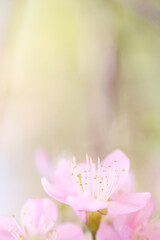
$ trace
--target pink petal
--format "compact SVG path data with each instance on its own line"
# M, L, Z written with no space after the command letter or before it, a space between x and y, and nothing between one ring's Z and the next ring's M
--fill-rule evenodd
M130 161L129 159L121 150L117 149L107 156L103 161L102 160L103 167L104 165L108 172L107 175L109 175L109 168L115 171L116 171L117 176L118 176L122 179L121 180L116 191L122 187L126 178L128 175L129 170L130 166ZM123 177L120 177L122 174L123 172Z
M51 182L53 179L53 167L51 161L48 156L46 152L43 150L39 150L36 152L35 159L35 164L38 171L42 177L47 177Z
M118 233L111 224L101 224L99 229L97 233L98 239L101 240L122 240L119 235Z
M71 174L71 161L69 161L65 159L60 159L60 160L57 165L55 169L53 178L55 185L59 188L63 190L63 192L67 194L68 195L74 195L75 193L75 192L72 181Z
M57 200L61 202L65 203L66 199L68 195L67 196L66 192L62 191L64 190L55 186L57 185L49 183L47 180L48 179L42 178L41 181L44 189L47 194Z
M28 232L31 232L33 228L33 225L37 232L39 232L40 230L44 230L44 231L50 226L54 225L54 223L57 219L58 215L58 210L55 204L52 200L45 198L38 198L36 199L29 199L24 205L21 212L21 219L22 223L26 228ZM32 225L31 223L32 221Z
M66 203L73 207L76 211L97 211L97 210L106 208L108 206L108 202L101 201L93 199L91 196L86 193L85 192L82 196L76 197L68 197L66 201Z
M126 168L126 170L129 169L130 165L130 161L128 157L127 157L125 153L124 153L119 149L117 149L115 150L108 155L107 154L106 158L103 159L104 164L105 162L109 164L114 164L114 161L117 161L118 168L121 168L121 166Z
M148 192L140 193L134 193L124 194L118 197L116 201L112 201L108 202L108 214L125 214L137 211L145 207L149 201L150 199L150 193Z
M68 222L66 223L60 224L57 228L58 236L57 240L84 240L84 235L82 229L77 225L73 223Z
M135 176L133 171L129 171L129 172L124 182L122 182L122 183L118 189L112 194L111 199L112 200L117 199L119 195L126 193L129 193L134 191L135 189Z
M0 229L0 239L5 240L15 240L16 239L17 240L18 238L17 239L12 236L11 237L11 233L7 232L2 229Z
M135 175L133 171L129 171L129 172L124 182L119 189L120 192L127 193L135 191L136 180L135 179ZM117 191L116 192L117 194Z
M150 200L146 206L140 210L127 215L126 214L125 224L129 226L130 228L135 229L141 224L149 220L153 213L154 207L155 207L154 204L153 200Z
M145 240L148 239L155 240L159 240L160 238L160 221L155 221L151 222L145 226L142 232L140 230L139 235L141 235L144 237L140 238Z
M67 160L62 158L58 163L57 166L53 166L50 159L49 158L45 151L41 150L40 150L38 151L37 151L35 159L36 168L37 168L39 172L42 177L45 177L50 181L54 183L65 192L72 195L73 193L72 181L71 176L71 162ZM65 182L64 180L65 178Z
M23 233L19 226L18 225L14 218L10 217L0 217L0 239L5 240L19 240L19 235L23 235Z

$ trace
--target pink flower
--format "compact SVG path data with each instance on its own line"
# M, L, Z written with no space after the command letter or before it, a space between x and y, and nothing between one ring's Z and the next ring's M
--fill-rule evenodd
M58 166L53 175L52 183L48 182L46 178L42 178L42 184L47 194L59 201L67 204L73 207L74 211L97 211L101 209L107 209L107 214L124 214L136 211L142 208L146 205L150 198L150 193L147 192L143 193L134 193L122 191L121 194L117 194L120 189L124 186L128 175L130 162L126 155L120 150L115 150L101 162L99 158L96 164L91 158L87 156L85 162L77 164L74 158L71 164L70 164L65 160L60 161Z
M80 227L73 223L68 222L61 224L55 228L55 223L57 219L58 215L58 211L56 206L52 200L44 198L46 199L31 199L26 202L23 207L21 213L21 217L22 227L20 227L14 218L8 217L0 217L0 239L5 240L62 240L73 240L77 239L80 240L84 240L83 232Z
M101 224L101 225L97 233L98 239L101 240L111 240L109 239L120 240L159 240L160 238L160 221L150 221L150 219L153 213L154 206L153 201L150 201L145 208L133 213L125 215L117 216L115 217L106 224L105 223Z
M99 229L97 233L98 239L101 240L113 240L111 239L116 240L131 240L127 238L126 239L124 238L125 239L121 238L121 237L118 231L110 224L101 224Z
M153 200L150 200L146 206L146 207L134 213L124 216L124 224L125 224L123 228L121 228L121 234L123 237L123 233L125 229L125 233L129 238L127 239L137 239L144 240L148 239L155 240L159 240L160 238L160 221L151 221L151 218L153 214L155 206Z

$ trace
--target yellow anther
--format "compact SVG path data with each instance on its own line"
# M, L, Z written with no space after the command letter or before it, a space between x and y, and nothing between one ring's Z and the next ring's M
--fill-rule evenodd
M108 167L111 168L110 164Z
M14 231L11 229L8 230L10 233Z
M123 172L125 172L125 169L122 169Z
M79 174L77 176L79 179L80 185L82 185L82 176L83 175Z
M22 239L20 240L24 240L23 235L19 235L19 237Z

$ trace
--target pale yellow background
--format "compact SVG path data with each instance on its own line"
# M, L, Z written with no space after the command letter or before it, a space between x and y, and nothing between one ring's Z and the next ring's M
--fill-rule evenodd
M37 149L42 147L46 149L54 162L62 155L70 156L76 155L78 159L84 158L86 153L96 157L103 157L117 147L125 151L131 159L131 165L135 170L137 178L137 190L151 191L156 200L160 202L159 186L160 158L160 36L159 27L132 8L115 0L106 1L92 0L81 1L75 0L43 0L0 0L0 6L0 214L18 214L22 204L28 197L46 196L40 184L40 178L34 166L34 156Z

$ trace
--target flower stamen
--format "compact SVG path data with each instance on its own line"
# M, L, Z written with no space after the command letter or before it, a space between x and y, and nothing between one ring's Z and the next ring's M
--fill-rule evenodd
M74 157L72 163L71 167L71 171L72 181L75 188L80 195L86 192L91 195L94 199L102 200L103 201L107 201L114 192L118 187L120 183L121 182L125 172L125 169L119 169L117 166L117 162L116 160L112 163L108 165L105 163L101 163L99 156L96 164L96 162L92 160L92 158L87 155L86 156L86 162L77 164Z

